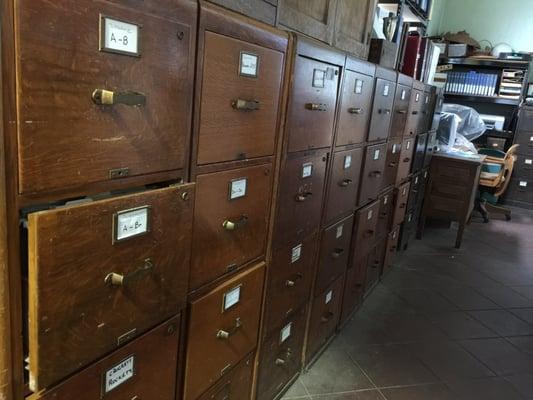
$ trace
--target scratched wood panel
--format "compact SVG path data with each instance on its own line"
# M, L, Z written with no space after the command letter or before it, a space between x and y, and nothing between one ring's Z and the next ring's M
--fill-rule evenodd
M334 39L333 43L335 47L345 50L363 59L367 59L370 42L370 35L372 27L374 12L376 6L377 0L338 0L338 5L336 11L336 17Z
M274 26L276 22L277 5L277 1L271 0L209 0L209 1L239 13Z

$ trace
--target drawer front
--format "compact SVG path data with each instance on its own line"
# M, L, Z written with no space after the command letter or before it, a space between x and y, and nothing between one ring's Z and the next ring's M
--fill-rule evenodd
M380 196L378 200L380 204L379 211L376 233L377 239L382 238L388 235L392 221L394 212L394 199L393 188Z
M369 76L348 70L345 71L343 90L340 107L336 141L336 146L341 146L362 143L366 140L369 125L374 87L374 78Z
M415 208L416 205L418 201L420 195L420 191L422 184L423 178L422 180L422 176L419 172L419 174L414 175L411 180L411 183L409 192L409 196L407 206L407 210L411 210L411 209Z
M410 188L411 182L407 182L398 187L396 193L396 197L394 214L393 221L393 226L401 224L404 220L407 209L407 206L410 192Z
M347 270L346 279L343 295L340 323L344 324L353 313L356 308L360 303L362 298L364 281L366 271L367 259L367 255L360 257L356 257L351 267Z
M400 162L400 158L401 152L402 142L401 138L395 138L390 140L387 144L387 152L386 165L384 179L383 187L391 186L395 184L399 166Z
M417 131L418 134L427 132L430 127L430 118L431 96L431 92L423 92L422 99L421 114L421 118L419 119Z
M251 354L240 362L226 374L211 388L200 397L199 400L249 400L251 396L254 360L254 354Z
M395 258L396 253L398 249L398 244L400 229L399 225L393 231L389 233L387 240L386 250L384 259L383 268L383 275L386 275L392 269Z
M356 212L355 216L354 239L354 254L358 257L368 253L374 244L376 239L379 216L380 202L377 200Z
M529 108L522 108L519 113L519 119L518 128L521 130L532 131L533 133L533 109Z
M383 265L385 254L387 239L381 239L371 251L367 260L367 268L364 287L365 289L365 295L372 289L379 279L382 272Z
M435 106L430 129L433 130L437 130L440 122L440 119L442 115L442 110L444 102L444 98L439 94L437 94L435 100L434 99Z
M269 335L273 330L278 329L282 322L309 300L311 287L313 280L318 241L318 234L313 234L300 242L292 243L278 250L274 250L268 274L268 285L265 299L264 326L265 335Z
M415 149L415 138L407 138L402 141L402 146L399 165L396 180L397 185L406 180L409 175L411 168L412 161Z
M518 151L523 154L533 154L533 126L529 127L530 131L523 131L521 130L516 133L515 136L514 142L521 145L520 146Z
M256 347L259 324L264 275L264 262L222 284L203 297L191 303L187 347L185 381L185 399L195 399L227 372Z
M339 322L341 310L344 285L344 277L340 277L322 293L315 297L312 304L312 310L310 318L309 325L307 345L306 360L309 362L316 353L333 335Z
M504 152L505 150L506 140L505 138L487 137L487 147L491 149L503 151Z
M327 152L317 153L287 159L281 172L275 232L274 239L277 245L281 245L293 240L301 240L310 233L317 229L320 223L323 193L325 184L325 175L327 160Z
M45 388L90 363L178 312L185 304L190 256L194 184L187 184L179 187L162 189L30 214L28 218L29 256L28 288L30 294L29 331L30 372L34 391Z
M527 179L520 177L513 177L509 185L508 190L506 197L510 199L519 201L524 202L533 203L533 179Z
M284 53L247 42L208 31L205 35L199 123L197 164L203 164L259 157L273 154L274 150L280 101L281 84L284 72Z
M316 282L315 291L322 292L328 286L338 277L344 274L347 266L349 256L354 217L351 216L323 230L321 237L320 252Z
M190 279L190 289L193 290L220 277L245 263L263 256L265 251L272 184L271 165L267 164L197 176L197 191L193 235L192 259Z
M428 134L426 148L424 158L423 167L425 168L429 167L433 155L437 150L438 148L437 133L436 131L430 131Z
M18 1L15 9L17 25L17 73L19 77L18 100L19 192L24 193L42 192L128 177L186 168L187 161L193 89L196 7L194 2L148 1L140 3L132 1L111 2L84 0L73 2L65 0L53 1ZM123 42L113 41L122 29L130 29ZM108 27L107 35L101 35L99 26ZM109 37L109 43L100 43L99 37Z
M104 399L108 400L141 399L168 400L175 397L176 384L180 318L175 317L112 353L101 360L68 379L55 388L35 396L36 400L77 399L82 400Z
M396 85L390 81L378 78L376 80L373 104L372 112L368 137L369 142L388 139L392 115Z
M381 190L383 186L386 163L387 151L387 143L376 145L368 146L365 151L364 165L361 180L361 184L358 204L361 205L373 200L377 199L379 191Z
M410 241L413 237L416 231L416 227L418 223L418 213L414 210L409 210L406 214L405 220L401 228L400 241L400 249L406 249Z
M283 326L272 334L265 342L262 347L262 356L258 367L257 398L260 400L272 400L301 369L301 362L306 324L306 315L307 307L303 307L300 311L291 318L284 321Z
M326 202L325 221L330 222L351 211L355 208L357 199L360 182L361 168L363 156L363 148L355 149L334 153L331 165L332 172L329 181L327 198Z
M416 147L413 160L412 167L412 172L417 172L423 168L424 164L425 153L427 142L427 133L417 135L416 141Z
M289 137L288 152L302 151L310 149L330 147L332 142L339 74L339 67L298 56L295 61L294 74L294 79L289 108L289 119L287 129Z
M400 138L404 135L406 127L407 120L412 89L406 86L402 85L397 85L395 96L391 126L390 137Z
M413 136L417 134L419 125L422 118L423 94L420 90L413 89L410 101L408 114L404 136Z
M525 155L517 154L517 160L515 164L516 172L514 173L516 177L524 178L527 180L533 180L533 154L529 155Z

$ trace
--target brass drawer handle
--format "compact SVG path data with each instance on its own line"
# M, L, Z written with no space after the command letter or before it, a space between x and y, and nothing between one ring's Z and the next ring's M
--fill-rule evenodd
M104 280L105 284L111 286L125 286L132 280L137 278L141 275L147 273L151 273L153 270L153 264L151 258L144 259L144 265L141 267L130 273L125 275L112 272L107 275Z
M282 366L286 364L288 362L292 355L292 350L289 348L287 348L286 353L285 359L281 357L280 357L275 360L275 365L278 366Z
M326 323L330 321L334 316L334 313L330 311L329 311L322 316L321 321L322 323Z
M303 192L305 193L301 193L296 196L296 201L300 202L304 202L309 196L312 196L312 192Z
M350 185L353 181L350 179L345 179L339 183L339 186L344 187L346 187Z
M344 249L340 248L336 248L331 254L332 258L337 259L344 253Z
M116 92L103 89L95 89L92 94L92 99L95 104L100 105L112 105L121 104L131 106L144 106L146 103L146 96L141 93L132 91Z
M397 110L397 113L400 114L407 114L407 110Z
M259 110L260 108L260 102L256 100L249 100L237 99L232 101L232 107L237 110L244 111L252 111Z
M352 107L347 109L350 114L361 114L363 113L363 109L358 107Z
M378 112L379 114L383 114L387 115L391 114L391 110L389 109L379 109Z
M216 335L217 338L222 340L226 340L239 331L239 330L242 326L242 322L239 316L235 321L235 325L231 328L227 330L219 330Z
M323 103L306 103L305 106L306 109L313 111L327 111L327 105Z
M232 231L242 227L246 225L248 218L246 215L241 215L241 216L238 220L234 221L228 219L223 222L222 225L225 230Z

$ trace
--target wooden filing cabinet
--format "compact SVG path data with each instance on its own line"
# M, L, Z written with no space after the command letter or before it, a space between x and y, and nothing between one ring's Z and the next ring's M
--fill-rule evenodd
M352 244L352 259L355 257L361 256L368 253L376 241L377 230L379 218L380 202L381 201L377 200L372 203L356 211L353 237Z
M168 318L178 313L185 305L189 270L194 184L150 191L32 213L28 217L28 234L29 264L28 274L29 310L29 357L30 385L32 390L39 390L50 386Z
M174 1L115 2L71 1L61 0L53 2L39 0L15 2L16 36L16 73L18 77L18 154L19 194L34 194L58 191L75 191L92 184L105 184L110 188L120 184L112 181L136 177L136 185L169 179L186 178L192 105L197 6L193 1ZM129 28L125 41L112 41L105 31L111 32L118 25L118 29ZM78 34L83 29L83 40Z
M362 143L366 141L372 107L372 103L374 88L374 78L376 66L372 64L347 56L342 93L339 106L339 114L335 146L342 146Z
M412 164L413 160L414 153L416 149L415 143L416 137L408 137L403 140L401 149L400 158L396 179L396 186L408 179Z
M413 79L405 75L399 73L398 76L391 124L390 138L400 138L405 135L406 126L413 83Z
M387 143L366 146L360 189L358 205L363 205L378 198L379 193L383 187L384 177L386 167L387 149Z
M401 158L402 138L391 138L387 144L387 153L385 165L385 170L383 182L382 186L385 188L391 186L395 185Z
M379 208L379 212L376 230L376 238L378 239L387 236L390 230L393 218L394 212L394 190L395 189L391 188L380 195L379 200L378 198L380 204Z
M367 139L368 142L380 141L388 139L392 115L395 95L396 85L397 73L378 66L376 69L376 80L375 85L371 119Z

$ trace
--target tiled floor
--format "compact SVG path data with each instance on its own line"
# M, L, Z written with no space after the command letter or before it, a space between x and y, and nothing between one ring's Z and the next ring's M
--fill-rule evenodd
M453 249L455 230L428 229L423 241L414 241L398 261L396 267L375 289L363 306L312 367L300 377L283 399L385 400L533 400L533 211L514 209L511 222L495 219L483 225L477 217L466 230L462 249Z

